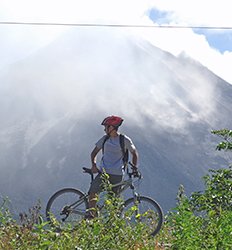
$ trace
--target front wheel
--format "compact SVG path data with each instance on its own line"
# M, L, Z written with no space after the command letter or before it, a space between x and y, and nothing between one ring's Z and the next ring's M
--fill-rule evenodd
M52 195L47 204L46 209L46 217L48 222L52 225L61 228L63 228L67 226L73 228L85 215L88 205L87 199L84 193L76 189L70 188L66 188L61 190L60 190L53 195Z
M160 206L157 202L150 198L149 197L139 196L140 197L130 198L125 201L122 213L123 218L131 225L139 223L144 226L144 228L149 235L154 236L159 232L162 226L163 222L163 212Z

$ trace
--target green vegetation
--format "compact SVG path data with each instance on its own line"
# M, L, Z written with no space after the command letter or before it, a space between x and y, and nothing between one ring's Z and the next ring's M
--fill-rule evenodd
M108 196L106 202L106 209L107 213L91 220L83 220L76 225L74 229L68 228L68 227L61 231L58 228L50 227L47 222L43 222L38 212L39 205L32 209L26 214L21 215L21 220L19 224L11 217L7 209L2 207L0 217L1 217L0 236L0 249L16 249L20 250L29 249L78 249L126 249L154 249L156 241L153 237L149 237L143 224L139 223L134 226L128 225L125 218L123 219L119 216L118 216L121 205L121 200L112 196Z
M226 250L232 249L232 167L230 166L227 168L223 168L216 170L209 169L209 174L203 177L205 188L204 192L194 192L189 199L185 194L183 187L180 187L178 195L178 206L167 217L166 224L166 228L169 229L169 238L164 233L165 240L171 243L173 249L183 250L192 249L215 249ZM232 150L232 145L231 141L232 137L232 130L223 129L223 130L212 131L213 134L218 135L223 138L223 141L218 144L216 148L218 150Z
M224 129L220 130L214 130L213 129L212 134L214 134L219 136L224 140L218 144L216 148L216 149L220 151L221 150L232 150L232 130Z
M146 232L144 225L140 224L133 226L128 225L125 220L118 216L119 207L121 206L121 201L111 196L107 197L107 216L100 216L90 221L84 220L79 223L74 230L67 229L60 231L51 227L43 221L39 213L40 206L38 205L31 209L26 213L20 215L21 222L14 221L7 208L7 203L5 199L0 207L0 249L8 250L42 249L46 250L53 249L103 249L123 249L128 250L145 249L159 249L194 250L207 249L228 250L232 249L232 166L226 168L222 168L215 170L209 170L209 174L203 177L206 189L202 192L196 192L192 193L191 197L187 197L184 191L184 187L181 185L177 197L177 204L176 208L166 215L165 223L160 233L154 237L149 237ZM232 137L232 133L228 130L219 130L211 132L223 137L224 141L217 146L217 150L228 150L232 149L230 140Z
M230 166L229 169L209 170L212 174L204 177L206 188L203 193L197 192L193 193L189 199L184 193L182 189L179 198L178 205L175 210L168 215L166 226L171 229L171 239L172 249L184 250L193 249L218 249L227 250L232 249L232 169Z

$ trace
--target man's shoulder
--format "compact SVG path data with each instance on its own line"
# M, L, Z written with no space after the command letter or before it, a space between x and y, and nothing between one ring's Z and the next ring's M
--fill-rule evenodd
M108 136L107 135L103 135L96 143L96 146L99 148L101 148L108 138Z
M106 135L102 135L104 136L100 137L98 141L103 141L109 137Z
M131 139L128 135L121 133L120 132L120 136L121 136L128 140L132 140Z
M120 134L121 137L122 135L123 140L124 138L125 143L132 143L132 140L128 135L124 134Z

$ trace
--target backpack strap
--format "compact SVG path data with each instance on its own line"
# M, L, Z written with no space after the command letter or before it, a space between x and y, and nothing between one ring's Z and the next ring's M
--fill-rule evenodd
M106 135L103 142L102 147L102 154L104 154L104 148L105 142L111 137L108 135Z
M128 149L125 149L125 136L122 134L120 134L119 137L120 144L123 156L123 159L124 167L127 165L128 159L129 158Z

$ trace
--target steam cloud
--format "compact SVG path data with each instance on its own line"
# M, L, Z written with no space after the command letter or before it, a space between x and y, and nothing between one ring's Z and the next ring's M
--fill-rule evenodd
M1 119L0 128L0 149L2 153L0 157L2 177L1 186L9 191L14 185L14 180L18 179L19 171L28 168L36 177L42 165L46 171L40 176L40 180L31 180L28 172L23 173L21 178L36 189L43 185L42 180L50 175L69 179L70 175L66 176L65 167L75 168L74 160L87 157L95 139L103 133L102 128L98 125L105 116L115 114L124 117L126 126L143 129L145 136L147 131L151 134L150 130L170 130L184 134L188 134L188 125L203 122L213 126L213 120L215 105L214 97L216 80L201 65L184 55L177 58L151 45L147 42L126 32L106 29L82 28L73 28L52 43L28 57L6 68L0 72L0 115ZM78 146L79 153L78 157L70 149ZM48 134L56 143L49 141ZM147 144L154 140L148 138ZM76 138L80 141L75 146ZM63 173L58 176L59 170Z

